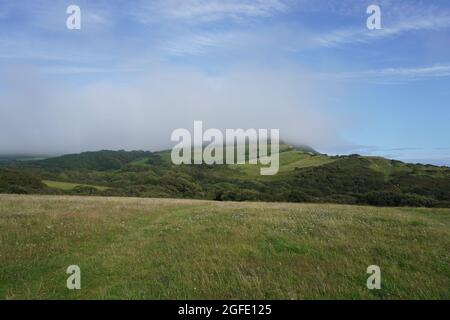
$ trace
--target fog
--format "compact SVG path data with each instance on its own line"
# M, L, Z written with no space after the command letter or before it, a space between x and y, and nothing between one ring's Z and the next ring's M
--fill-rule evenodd
M330 90L321 87L305 72L296 68L265 69L246 67L237 67L219 75L208 75L188 68L160 65L127 80L126 74L117 73L110 77L106 75L94 81L80 83L63 81L34 67L14 67L1 79L3 89L0 93L0 154L57 154L105 149L146 150L159 150L171 147L170 134L174 129L181 128L192 130L194 120L202 120L205 128L217 128L223 130L227 128L273 128L280 129L281 139L293 143L304 143L320 149L344 143L339 138L339 128L349 119L341 119L326 109L320 97Z

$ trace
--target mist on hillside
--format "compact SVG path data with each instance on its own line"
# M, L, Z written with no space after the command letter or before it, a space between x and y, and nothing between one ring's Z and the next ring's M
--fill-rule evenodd
M320 86L299 70L277 70L237 69L220 76L210 76L188 69L169 67L161 67L135 78L140 79L124 83L101 81L80 85L59 85L56 79L45 77L36 68L15 68L3 80L8 90L0 94L0 153L29 154L57 154L106 149L145 150L159 150L171 147L170 136L173 129L184 128L193 131L193 120L202 120L205 128L231 129L238 128L255 128L280 129L281 138L294 143L311 145L319 149L344 144L339 138L339 127L343 126L343 118L328 113L317 97L320 91Z

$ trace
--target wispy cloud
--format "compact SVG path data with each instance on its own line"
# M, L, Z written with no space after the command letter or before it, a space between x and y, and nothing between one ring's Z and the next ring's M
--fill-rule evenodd
M179 37L164 41L160 46L160 48L163 52L163 54L167 54L171 56L184 56L189 55L198 56L207 54L214 50L220 49L223 53L224 50L236 52L240 48L254 44L255 37L245 32L235 31L226 31L224 32L202 32L188 33Z
M436 65L436 66L417 68L388 68L380 70L375 70L369 71L362 75L385 76L396 76L413 78L432 77L437 77L450 76L450 65Z
M116 68L108 67L104 68L94 67L66 67L47 67L39 68L39 73L45 75L66 75L89 74L107 74L118 73L120 74L138 72L142 72L142 69L125 67L121 68L120 67Z
M348 80L352 80L374 82L388 84L397 84L412 81L444 77L450 77L450 64L444 64L442 65L437 65L425 67L401 68L386 68L374 70L368 70L349 72L325 73L317 73L315 77L325 79Z
M5 1L0 1L0 18L5 18L13 20L21 24L24 30L29 27L47 31L66 31L65 17L67 17L66 8L73 3L65 0L57 0L47 1L43 0L37 1ZM103 0L96 2L84 0L79 0L74 2L82 8L82 21L83 27L91 30L103 28L113 22L111 10Z
M176 56L193 55L200 55L206 53L210 48L222 46L224 45L224 39L218 39L223 37L220 37L216 34L193 34L187 36L167 41L161 46L163 51L167 52L170 55Z
M220 0L165 0L163 1L155 1L149 4L147 1L140 3L142 4L132 11L132 15L138 18L140 22L146 23L161 19L174 20L195 24L230 19L237 20L250 17L267 17L278 13L288 11L288 6L285 0L230 0L226 1Z
M236 24L229 24L225 32L222 28L207 29L198 27L198 24L229 18L240 21L253 17L264 17L277 14L291 12L303 13L300 17L305 17L305 11L312 10L311 4L302 7L303 2L260 1L238 4L234 1L219 3L213 2L205 6L201 5L202 1L189 0L184 5L174 6L175 1L168 1L163 8L152 6L153 14L149 15L145 10L139 13L145 14L146 19L165 19L174 20L174 23L188 23L196 25L194 29L182 30L178 29L174 36L168 40L163 45L169 55L201 55L209 53L213 48L231 48L232 44L236 50L246 47L256 46L260 49L279 53L300 52L307 50L316 50L340 47L348 47L352 45L369 44L388 39L396 38L413 32L446 30L450 28L450 12L430 6L400 4L386 0L381 2L385 5L382 16L383 26L381 30L367 30L365 23L366 13L364 3L349 1L346 5L338 1L320 1L319 10L323 14L335 15L333 10L353 16L357 22L347 27L330 23L324 24L328 30L319 32L300 19L289 23L283 22L266 27L261 25L248 29L246 25ZM354 4L349 7L348 3Z
M415 17L409 16L403 17L404 20L396 22L392 24L384 24L382 30L369 30L365 27L340 29L327 34L317 35L312 42L315 46L330 47L334 47L352 43L368 43L377 40L396 37L409 32L424 30L440 30L450 28L450 13L441 13L437 14L431 14L428 16L421 16Z

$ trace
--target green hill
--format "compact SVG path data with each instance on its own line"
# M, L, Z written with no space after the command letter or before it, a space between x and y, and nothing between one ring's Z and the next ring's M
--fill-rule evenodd
M427 165L410 164L378 157L365 157L357 155L343 156L330 156L318 153L313 149L305 146L295 147L289 144L281 143L280 148L280 167L278 175L268 176L260 176L260 165L173 165L170 158L170 150L157 152L133 151L102 151L68 155L36 161L16 162L3 167L25 175L31 175L42 181L52 181L42 188L28 188L23 192L34 193L78 194L113 196L160 197L190 198L216 200L294 202L319 202L397 206L450 207L450 168Z
M102 171L118 169L122 168L125 165L137 159L141 159L152 154L151 152L139 151L133 151L129 152L121 150L119 151L101 150L103 151L91 152L85 152L78 154L72 154L40 160L28 161L24 165L31 167L37 167L46 169L69 170L93 170Z

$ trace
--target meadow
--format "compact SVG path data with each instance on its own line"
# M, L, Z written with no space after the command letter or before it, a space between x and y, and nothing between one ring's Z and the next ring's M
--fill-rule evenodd
M97 186L92 185L80 184L64 182L57 181L43 180L42 182L48 187L62 190L66 191L70 191L78 187L84 187L93 188L100 191L103 191L108 189L107 187Z
M327 204L310 204L247 202L218 202L201 200L25 195L0 195L0 298L5 299L450 299L450 209L424 208L392 208ZM78 265L81 269L81 290L66 289L66 270L69 265ZM382 290L369 290L366 286L368 265L381 266Z

